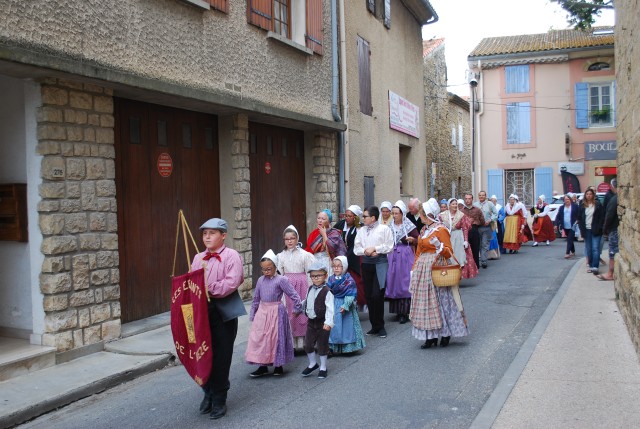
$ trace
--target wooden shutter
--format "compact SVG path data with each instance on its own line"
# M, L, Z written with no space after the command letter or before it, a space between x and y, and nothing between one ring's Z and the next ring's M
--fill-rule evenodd
M495 195L499 204L503 205L505 204L504 197L503 174L503 169L489 169L487 171L488 181L487 192L489 196Z
M269 31L273 28L272 20L273 16L273 0L247 0L247 19L249 23Z
M228 0L209 0L209 3L213 9L226 13L228 13L229 9Z
M576 128L582 129L590 127L589 126L588 85L589 84L581 82L575 84L575 99L576 121Z
M306 0L306 32L305 37L306 43L306 47L312 49L316 54L323 55L323 0Z
M364 114L371 116L372 112L371 83L370 58L370 52L369 43L365 40L358 36L357 40L358 44L358 60L359 82L359 86L360 96L359 101L360 111Z
M391 25L391 9L390 11L391 5L391 0L384 0L383 16L384 26L389 29L390 29Z
M552 194L553 182L553 168L549 167L539 167L534 170L535 178L535 186L537 194L535 197L535 201L537 201L537 196L544 195L549 198Z

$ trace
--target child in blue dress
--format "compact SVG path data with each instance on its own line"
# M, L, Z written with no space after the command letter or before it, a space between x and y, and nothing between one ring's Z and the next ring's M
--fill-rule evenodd
M356 283L347 271L348 267L347 257L343 256L337 256L332 262L333 275L328 278L327 285L334 296L334 304L335 308L334 319L334 325L329 338L329 346L333 354L344 353L353 353L366 347L357 309L357 290Z

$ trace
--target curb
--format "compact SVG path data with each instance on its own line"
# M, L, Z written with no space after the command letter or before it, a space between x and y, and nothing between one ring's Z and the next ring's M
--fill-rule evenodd
M122 383L163 368L167 366L172 360L172 355L163 355L143 364L124 370L88 384L59 394L36 404L12 411L9 414L0 416L0 428L9 428L40 416L58 408L65 406L71 403L92 395L99 393Z
M536 347L550 322L554 316L567 291L574 280L580 266L584 263L583 258L579 258L569 272L557 292L525 341L509 367L476 417L469 427L469 429L490 429L494 423L511 392L529 361Z

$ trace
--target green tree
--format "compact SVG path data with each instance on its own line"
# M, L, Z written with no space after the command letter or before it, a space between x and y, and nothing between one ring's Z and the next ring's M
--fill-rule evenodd
M557 3L568 12L568 23L574 26L574 28L583 30L591 28L592 24L595 23L595 19L601 15L603 9L614 9L614 0L593 0L587 1L565 0L550 0Z

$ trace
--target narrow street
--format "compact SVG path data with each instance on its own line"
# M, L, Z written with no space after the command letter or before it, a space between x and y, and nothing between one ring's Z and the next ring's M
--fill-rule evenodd
M25 428L122 428L133 427L158 428L219 426L227 428L268 427L288 428L311 427L392 427L465 428L469 426L497 384L576 261L563 259L565 242L561 239L533 249L528 243L517 255L503 255L500 261L491 261L488 269L482 270L477 278L463 281L461 291L471 333L469 337L453 340L448 348L420 350L420 342L411 337L411 324L401 325L386 317L389 336L385 339L368 337L365 351L353 357L335 357L329 360L327 380L299 376L307 361L306 356L299 356L285 368L285 376L251 379L248 375L253 368L243 362L245 343L236 346L232 368L227 417L215 422L197 412L202 394L181 366L173 367L153 373L43 416L20 427ZM366 314L360 314L365 332L369 327ZM576 254L582 255L582 243L577 243Z

